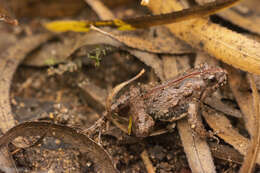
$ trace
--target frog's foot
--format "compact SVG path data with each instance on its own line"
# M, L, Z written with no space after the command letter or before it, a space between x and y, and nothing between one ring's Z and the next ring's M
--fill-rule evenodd
M216 140L216 141L218 145L220 141L218 137L217 138L217 134L220 132L216 131L210 131L212 130L208 131L208 137L211 139Z

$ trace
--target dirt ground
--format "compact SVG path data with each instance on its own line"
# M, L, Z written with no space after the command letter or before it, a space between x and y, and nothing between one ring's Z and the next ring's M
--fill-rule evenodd
M70 73L59 76L48 76L45 69L37 69L25 66L20 66L15 76L11 91L13 107L14 112L19 122L36 120L45 121L54 121L49 117L50 113L55 115L55 123L62 124L82 129L90 127L99 117L89 106L82 90L75 85L80 79L81 74L100 73L101 69L86 66L82 71L75 73ZM182 145L176 129L171 133L140 139L134 137L130 137L122 132L116 127L110 124L108 131L101 135L101 144L111 156L115 165L120 172L146 172L140 153L146 150L157 172L190 172L190 171ZM94 172L92 161L82 155L74 146L70 146L55 138L44 138L41 144L21 150L15 153L14 157L19 169L24 169L25 172L38 171L71 172ZM232 162L216 159L218 172L237 172L240 165ZM29 79L32 81L21 91L21 86ZM108 68L109 72L109 76L118 76ZM132 73L126 71L120 74L123 76ZM104 67L106 63L105 59L101 64L100 68ZM100 83L106 79L98 79ZM93 75L93 78L98 78L98 76ZM131 58L132 62L135 59Z
M232 67L208 55L204 49L207 44L203 41L188 44L176 34L161 26L132 31L118 31L119 28L93 29L89 32L79 32L54 33L43 27L43 23L64 19L79 20L86 19L91 20L104 19L111 14L105 10L100 14L100 7L82 0L61 2L39 1L29 1L19 3L15 0L5 3L0 2L0 14L7 14L11 16L16 16L20 24L15 27L5 23L0 23L0 86L0 121L0 125L3 136L14 133L15 129L8 134L8 129L25 122L46 122L59 125L57 129L64 128L64 135L53 126L36 135L27 135L8 143L8 149L18 172L105 172L107 164L116 172L129 173L172 173L190 173L196 166L210 170L215 168L217 172L229 173L238 172L243 162L243 158L247 153L247 148L250 144L250 136L256 127L249 123L256 122L250 117L254 109L250 101L255 98L253 84L249 82L250 76L246 73ZM229 80L226 85L222 86L207 99L200 102L207 108L199 110L199 114L203 115L202 122L208 132L213 132L214 136L203 140L190 132L182 131L182 126L187 124L187 116L173 123L166 122L159 122L155 128L161 130L162 134L140 138L134 136L135 132L130 135L126 133L130 120L128 116L121 117L119 124L113 123L111 119L102 117L107 116L107 102L113 88L137 75L144 68L146 73L129 85L140 86L144 84L155 86L189 69L205 63L223 68L227 73ZM118 0L114 2L103 0L115 18L135 17L150 13L148 8L140 6L140 2L127 0ZM259 39L258 31L234 24L220 14L212 16L206 24L211 25L216 24L231 31L246 35L246 39L251 38ZM66 134L74 137L80 134L84 134L82 138L90 142L90 151L82 152L81 145L72 140L64 140ZM115 105L119 97L129 90L128 86L123 88L113 101ZM94 129L90 128L101 119L103 123ZM253 76L259 91L259 77ZM5 115L11 116L9 124L5 122ZM5 142L0 138L0 146L4 146ZM189 79L189 74L184 77L180 81ZM260 163L257 158L252 162ZM257 164L255 172L260 170ZM6 8L1 7L4 3Z

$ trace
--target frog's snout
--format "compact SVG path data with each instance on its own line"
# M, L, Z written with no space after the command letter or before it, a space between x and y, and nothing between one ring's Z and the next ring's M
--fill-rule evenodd
M223 69L219 69L221 70L216 74L216 77L218 82L218 86L221 87L227 83L227 71Z

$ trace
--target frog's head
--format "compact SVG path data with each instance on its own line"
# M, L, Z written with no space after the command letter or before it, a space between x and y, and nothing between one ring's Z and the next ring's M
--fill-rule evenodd
M225 85L227 81L227 72L223 69L219 67L210 67L207 65L203 65L202 69L201 67L200 70L200 74L204 81L206 85L206 92L203 93L204 97L206 97L206 95L209 95L215 91L219 88Z
M202 71L203 80L206 82L207 86L215 90L219 88L220 87L221 87L226 84L227 80L227 72L223 69L219 67L212 67L214 68L210 68L203 70L205 71Z

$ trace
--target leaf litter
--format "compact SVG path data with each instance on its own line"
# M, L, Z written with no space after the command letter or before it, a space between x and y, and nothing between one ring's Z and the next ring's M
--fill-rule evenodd
M100 33L92 31L90 33L80 34L69 33L56 35L47 34L37 41L38 36L26 36L30 40L35 38L35 44L33 40L29 43L21 41L16 45L11 45L5 52L11 51L12 57L18 57L15 62L8 56L1 56L0 61L3 61L1 68L2 72L1 89L3 94L2 101L4 108L2 118L8 118L9 125L1 124L1 128L4 133L15 126L12 130L6 133L2 138L7 137L13 134L17 135L20 129L32 128L22 135L26 136L33 135L40 136L46 133L52 135L51 131L56 131L57 137L65 135L64 140L70 142L73 136L75 140L91 140L85 136L83 138L81 133L66 126L62 127L50 124L31 122L25 123L17 126L10 105L10 99L9 91L13 76L17 67L25 57L30 57L22 63L32 66L19 67L30 72L32 68L47 69L50 64L46 63L51 56L53 64L59 65L75 61L79 51L83 50L87 52L97 45L102 44L116 47L115 51L101 57L100 65L96 67L91 63L79 59L78 68L72 72L64 70L60 75L45 76L47 83L53 83L49 79L66 77L70 87L75 88L81 88L79 96L85 101L86 106L76 106L81 110L87 110L97 119L103 116L106 94L111 92L111 88L136 74L140 69L145 68L147 72L138 81L152 82L163 81L170 76L174 76L186 69L204 62L214 65L220 64L212 58L216 57L235 67L258 74L257 65L258 54L257 50L258 42L243 35L211 23L205 19L200 18L193 21L182 22L167 26L178 39L171 34L166 34L166 38L160 34L166 32L161 29L137 31L131 33L114 31L101 30ZM214 167L228 162L239 163L232 170L238 171L241 160L241 155L237 154L235 150L239 151L242 155L246 155L249 146L254 151L259 142L251 142L255 144L250 146L250 139L246 136L251 135L251 141L255 141L259 133L255 133L256 128L254 124L257 114L251 111L256 110L257 104L251 104L252 98L249 85L242 90L238 87L242 85L234 81L242 77L241 72L234 75L230 72L231 67L227 67L222 64L228 71L230 76L230 86L233 96L225 95L226 91L219 91L211 97L209 102L205 101L206 105L201 107L201 113L211 129L221 139L220 144L208 145L206 140L203 140L192 134L187 123L183 120L176 122L182 143L188 162L183 162L184 167L180 167L173 161L175 142L160 143L157 138L167 137L165 141L175 139L176 132L161 135L139 140L140 147L134 147L135 143L119 147L111 137L111 133L106 133L114 126L106 123L104 129L96 128L97 135L91 135L95 140L100 142L112 157L113 162L120 171L127 170L140 170L144 172L144 166L150 170L180 171L188 167L195 172L205 172L224 171L224 167ZM93 161L99 163L104 159L104 165L96 164L103 170L115 171L111 161L105 151L92 141L90 146L94 146L94 154L89 156L88 166ZM32 89L39 91L39 79L33 77L33 81L24 87L20 95L26 94L27 96L53 100L53 96L48 97L44 96L45 91L41 91L34 95L30 95ZM153 144L163 146L164 150L170 150L169 154L161 159L152 157ZM160 4L160 1L151 0L148 5L153 11L167 12L164 5L171 7L168 3L155 8L154 3ZM249 165L252 169L255 162L259 163L256 151L255 154L246 156L249 164L243 164L243 168ZM182 39L193 47L204 51L212 56L201 58L198 51L177 40ZM116 126L120 128L127 133L128 118L122 117L123 125L120 120ZM59 120L54 122L63 123L71 120L65 112L57 115ZM235 109L225 104L224 99L234 103L237 102L240 109ZM114 64L124 67L132 67L118 70L117 65L105 66L111 57ZM59 94L62 102L66 97L66 89L60 89ZM241 133L241 129L246 129L236 122L244 121L248 134ZM87 78L87 85L78 81L82 81L77 73L85 73L82 78ZM19 88L19 78L15 77L13 82L14 88ZM247 29L243 24L239 27L244 27L254 34L258 32L250 25ZM7 160L11 167L15 167L11 160L1 154L1 159ZM144 165L141 161L137 162L141 152L146 153L143 159ZM48 126L47 132L36 132L39 128ZM223 146L220 153L213 151L216 146ZM89 150L88 146L82 145L80 152ZM221 159L221 161L213 161L210 150L213 156ZM95 156L107 156L95 161ZM257 103L255 95L256 91L252 89L255 102ZM77 127L77 124L69 123L66 125ZM81 126L84 132L88 132L88 128ZM22 160L22 155L17 154L18 160ZM73 131L72 135L66 135L67 131ZM225 148L226 143L234 148ZM182 45L180 50L174 43ZM11 96L17 94L13 88ZM1 140L7 144L12 140ZM235 62L233 57L237 57L239 61ZM117 73L121 74L117 77L112 77ZM1 150L7 151L7 147L3 147ZM124 156L120 155L117 151L121 151ZM239 57L243 57L246 61L242 61ZM111 82L103 83L111 78ZM155 44L151 43L154 36ZM205 32L211 33L205 37ZM161 156L166 151L160 151ZM235 153L230 157L229 152ZM146 35L152 37L138 37ZM75 78L75 80L68 79L70 77ZM252 109L248 106L255 105ZM118 133L115 138L120 138ZM239 133L236 129L241 128ZM122 78L125 72L126 77ZM243 113L243 120L240 118ZM210 29L205 29L206 25ZM228 34L233 36L228 38ZM137 85L135 81L132 85ZM227 116L232 114L234 117ZM19 76L23 74L14 74ZM27 74L26 78L31 76ZM48 86L53 89L52 85ZM222 35L215 34L222 33Z

